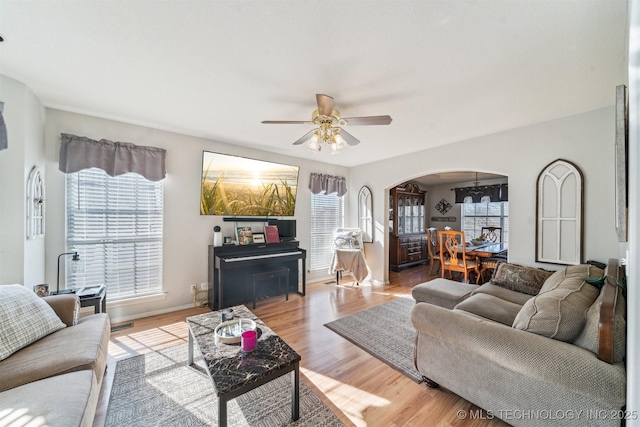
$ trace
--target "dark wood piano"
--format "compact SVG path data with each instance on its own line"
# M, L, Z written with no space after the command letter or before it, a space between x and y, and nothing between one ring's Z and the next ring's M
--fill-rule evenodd
M294 241L268 244L236 245L215 247L209 244L208 253L208 295L209 305L215 310L234 305L246 303L252 300L252 273L267 271L277 267L289 267L289 290L305 296L306 288L306 250L299 247L299 242Z

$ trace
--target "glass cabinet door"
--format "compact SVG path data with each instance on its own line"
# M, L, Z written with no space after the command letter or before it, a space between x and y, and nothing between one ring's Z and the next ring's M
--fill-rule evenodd
M413 233L418 233L422 230L419 229L421 228L420 225L419 208L420 204L419 197L414 195L413 200Z
M404 199L405 205L405 233L412 233L413 226L412 223L412 209L411 196L407 195Z
M394 217L394 196L390 193L389 200L389 215L388 220L389 228L389 232L393 233L394 231L393 227Z
M403 234L405 233L404 226L405 221L404 214L404 199L401 195L398 198L398 216L397 221L398 231L397 229L398 234Z

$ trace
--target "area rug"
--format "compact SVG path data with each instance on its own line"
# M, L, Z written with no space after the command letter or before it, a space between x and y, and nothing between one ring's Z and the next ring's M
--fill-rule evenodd
M118 361L115 370L115 374L105 422L105 427L142 426L217 426L217 402L211 381L204 371L202 357L195 358L196 367L187 366L187 344L181 344L167 349ZM304 382L300 380L300 419L294 423L291 419L291 375L285 375L230 401L227 405L229 426L345 426L337 417Z
M398 298L398 299L367 309L328 323L325 326L363 349L413 380L420 383L423 379L414 366L414 349L416 332L411 323L410 314L415 302L412 298Z

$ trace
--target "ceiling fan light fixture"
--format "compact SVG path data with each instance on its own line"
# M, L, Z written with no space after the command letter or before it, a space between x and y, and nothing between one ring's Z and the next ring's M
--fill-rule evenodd
M309 150L313 151L314 152L320 152L321 148L319 142L318 143L319 138L317 132L315 132L311 138L310 138L308 146Z
M289 120L285 121L262 121L263 124L311 124L317 127L306 134L294 142L293 145L299 145L304 144L307 139L309 134L313 132L313 136L308 140L308 147L311 151L318 152L321 150L323 144L329 145L332 154L337 153L346 145L354 146L360 143L358 139L354 137L348 132L344 131L345 138L340 134L341 126L352 125L386 125L390 124L392 120L390 116L373 116L342 118L339 111L334 108L333 98L324 94L316 94L317 109L313 111L311 121L293 121Z
M340 134L338 128L335 129L335 134L334 139L338 149L339 149L343 148L346 144L346 142Z

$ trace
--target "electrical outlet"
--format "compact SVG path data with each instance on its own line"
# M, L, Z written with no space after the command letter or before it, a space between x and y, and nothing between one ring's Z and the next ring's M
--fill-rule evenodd
M191 292L192 294L196 294L197 288L195 284L192 284L191 287Z
M202 283L201 284L201 290L208 290L208 282L204 282Z

